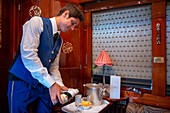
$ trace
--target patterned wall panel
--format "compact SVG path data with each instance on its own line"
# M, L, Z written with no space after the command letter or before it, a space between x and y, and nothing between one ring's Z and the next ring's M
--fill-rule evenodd
M111 75L120 75L124 78L150 79L152 78L152 30L151 26L152 26L151 22L152 20L151 15L152 17L151 10L151 5L146 5L142 6L139 6L123 8L116 9L107 11L97 12L92 14L92 63L95 63L94 62L100 53L101 50L105 49L110 57L114 64L114 66L110 67L106 67L106 76L110 74ZM93 70L93 74L98 75L102 75L102 67L98 67L98 68Z
M167 59L167 63L166 61L167 65L167 84L170 85L170 2L167 3L166 12L166 47Z

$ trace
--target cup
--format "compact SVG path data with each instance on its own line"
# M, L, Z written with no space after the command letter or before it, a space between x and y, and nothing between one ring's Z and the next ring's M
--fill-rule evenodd
M75 94L75 103L81 103L81 99L82 95L81 94L77 94L76 96Z
M77 94L76 96L75 94L75 105L77 108L76 112L80 112L79 111L78 107L79 108L81 104L81 99L82 95L81 94Z

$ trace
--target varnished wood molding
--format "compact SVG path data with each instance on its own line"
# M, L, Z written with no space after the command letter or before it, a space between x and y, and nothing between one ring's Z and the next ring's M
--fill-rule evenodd
M142 4L155 3L153 2L166 1L164 0L104 0L104 1L88 3L85 3L85 12L101 11L103 10L116 8L130 6L138 5Z
M68 3L73 4L78 4L79 2L79 0L54 0L56 1Z
M165 96L166 88L166 1L162 1L158 2L152 3L152 51L153 61L152 78L152 84L153 88L152 90L152 94L161 96ZM157 28L156 26L158 22L160 25L160 30L161 44L157 44ZM164 63L155 63L154 61L154 57L160 57L164 58Z
M121 91L121 95L127 97L129 97L129 102L133 102L149 105L159 107L166 108L170 109L170 103L169 99L170 101L170 96L158 96L150 94L147 94L145 93L141 95L138 93L133 92L129 91Z

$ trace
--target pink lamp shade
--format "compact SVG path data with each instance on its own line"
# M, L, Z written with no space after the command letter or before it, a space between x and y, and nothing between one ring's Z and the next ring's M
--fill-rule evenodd
M97 58L94 63L95 64L98 66L100 66L104 65L104 64L108 66L112 66L113 64L113 63L110 58L106 51L102 50L98 57Z

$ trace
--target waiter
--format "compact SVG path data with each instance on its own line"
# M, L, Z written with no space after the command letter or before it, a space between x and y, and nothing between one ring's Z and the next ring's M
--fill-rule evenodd
M56 17L50 18L37 17L33 17L26 22L23 27L23 33L22 37L21 42L16 55L10 67L9 71L10 73L9 78L8 91L8 95L9 109L10 113L29 113L30 105L33 113L52 113L52 103L54 106L57 102L57 98L61 101L60 92L68 90L68 88L64 86L59 70L59 58L61 50L62 40L60 36L60 31L65 32L72 30L82 21L84 20L84 15L77 6L70 4L60 10Z

